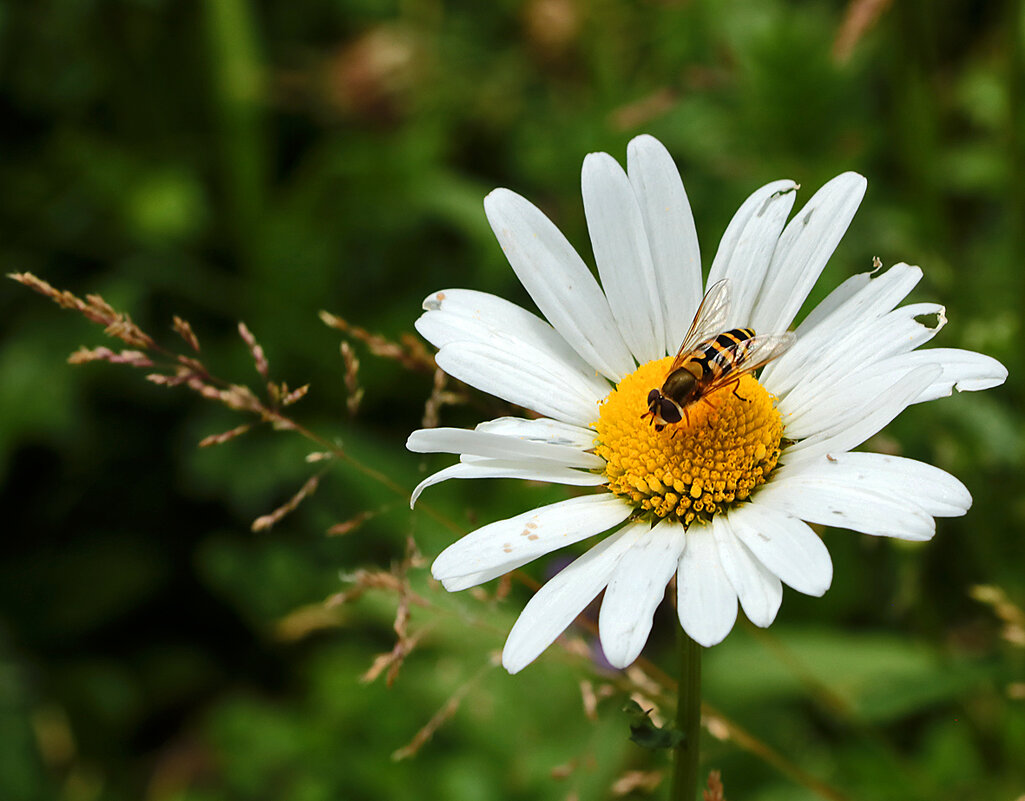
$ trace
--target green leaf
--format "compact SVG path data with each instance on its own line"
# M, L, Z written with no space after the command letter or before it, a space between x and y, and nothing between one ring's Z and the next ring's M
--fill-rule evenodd
M624 705L623 710L630 720L630 740L642 747L653 750L674 748L684 741L686 735L680 730L672 726L660 727L650 718L651 709L645 710L634 701L630 700Z

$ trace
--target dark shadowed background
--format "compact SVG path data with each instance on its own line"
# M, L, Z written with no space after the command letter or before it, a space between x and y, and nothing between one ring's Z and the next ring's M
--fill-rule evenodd
M485 290L528 304L492 237L480 203L491 187L509 186L542 206L589 259L578 169L586 152L605 149L623 161L629 138L648 131L673 152L691 197L706 267L733 211L751 190L774 178L797 179L805 199L830 176L852 168L869 178L867 199L812 298L879 258L921 264L926 275L912 299L944 302L950 322L935 344L985 351L1010 367L1005 387L911 408L872 445L939 464L966 482L976 502L966 518L940 521L934 542L916 546L825 530L836 568L833 589L821 600L787 591L777 623L765 633L743 624L705 660L708 703L808 775L788 776L749 744L706 736L705 767L722 769L728 799L1017 799L1025 793L1025 618L1021 310L1025 287L1025 6L1022 2L698 0L492 2L41 0L0 3L0 263L5 273L28 271L77 294L98 293L168 347L186 350L170 327L175 313L193 324L208 368L229 381L263 385L235 326L243 319L265 347L274 379L312 388L293 416L406 489L445 460L407 454L404 437L420 423L433 380L319 321L321 308L394 342L411 330L424 295L453 285ZM225 444L199 450L197 442L247 419L189 392L152 385L129 366L65 364L69 352L111 343L96 326L9 281L0 293L0 510L0 799L153 801L611 798L624 773L663 769L666 758L628 743L622 684L593 660L555 647L517 678L488 665L530 591L516 583L505 600L445 594L416 566L406 578L430 606L413 606L410 629L421 637L393 683L359 681L377 654L393 649L396 595L385 588L325 611L323 600L350 587L357 568L384 570L403 559L410 534L428 561L455 536L358 468L330 466L315 494L269 530L252 533L250 523L285 503L321 465L303 461L316 445L267 425ZM424 499L463 529L564 497L566 489L499 481L441 485ZM461 398L440 411L443 425L468 425L502 410L494 401L450 386ZM655 664L671 665L673 622L663 609L645 653ZM392 759L453 696L450 718L411 759ZM339 344L353 344L364 399L352 417ZM596 721L585 714L580 679L599 691ZM373 514L347 535L325 531L367 511ZM527 570L541 580L554 558Z

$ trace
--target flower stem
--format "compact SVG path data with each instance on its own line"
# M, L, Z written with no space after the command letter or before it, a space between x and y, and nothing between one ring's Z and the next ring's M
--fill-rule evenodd
M678 626L677 635L679 665L678 698L676 726L685 735L681 743L674 749L674 763L670 797L671 801L695 801L697 794L700 731L701 696L700 687L700 663L702 647L691 639L682 628Z

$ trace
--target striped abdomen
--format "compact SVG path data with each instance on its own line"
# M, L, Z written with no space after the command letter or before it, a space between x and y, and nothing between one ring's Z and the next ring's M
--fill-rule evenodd
M749 328L735 328L720 334L699 344L688 357L685 364L698 380L706 379L712 376L721 375L734 369L742 362L747 354L745 342L755 336L755 332ZM700 373L693 368L700 367Z

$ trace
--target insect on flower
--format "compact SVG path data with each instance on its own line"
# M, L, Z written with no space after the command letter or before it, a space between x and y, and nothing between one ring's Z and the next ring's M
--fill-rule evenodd
M752 328L737 328L721 331L730 311L729 280L724 278L711 286L701 302L690 327L666 375L661 389L652 388L647 397L648 411L641 415L642 419L650 416L657 432L688 417L687 408L700 400L712 405L707 396L724 387L732 386L734 395L741 376L753 372L784 353L796 340L795 334L756 335Z
M544 318L487 293L447 288L428 297L416 329L439 350L435 361L444 372L496 397L533 410L538 418L501 417L467 429L437 427L412 432L406 446L415 453L453 453L459 460L420 481L410 502L428 487L450 479L518 478L597 489L483 525L441 551L430 570L450 592L481 585L555 551L591 539L586 551L536 592L512 629L501 659L512 674L534 661L600 595L599 640L610 664L625 668L641 654L669 580L677 578L677 617L689 637L706 648L726 638L742 609L754 625L768 627L779 612L784 586L818 597L830 587L834 570L827 547L812 525L840 526L878 536L925 542L936 533L936 518L962 516L972 504L967 487L945 471L908 458L854 450L912 404L1003 384L1008 370L989 356L955 348L920 348L938 332L918 319L942 306L900 303L922 277L921 269L901 263L887 271L852 275L806 316L793 335L786 334L862 201L866 178L848 171L826 183L788 224L797 186L787 179L769 183L743 203L721 239L704 302L701 260L688 199L672 157L660 142L645 134L629 142L625 171L609 154L589 154L581 169L584 206L601 284L551 220L526 199L508 189L495 189L485 200L485 212L511 265ZM686 315L703 303L688 332Z

